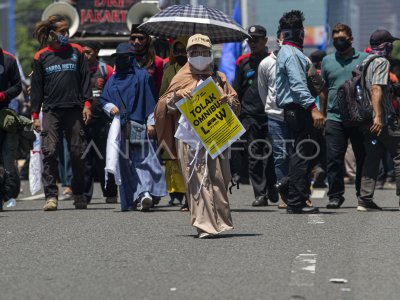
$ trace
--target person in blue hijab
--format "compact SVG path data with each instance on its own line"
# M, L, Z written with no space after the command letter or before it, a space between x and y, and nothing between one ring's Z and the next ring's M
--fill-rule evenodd
M153 204L152 198L165 196L167 194L165 176L153 147L149 141L148 132L154 130L151 125L147 125L153 117L156 100L152 79L147 71L138 67L128 42L119 44L113 57L115 57L115 72L106 83L100 99L103 109L111 116L120 115L121 125L121 139L119 165L121 176L120 194L121 195L121 211L136 210L137 205L141 203L141 211L149 211Z

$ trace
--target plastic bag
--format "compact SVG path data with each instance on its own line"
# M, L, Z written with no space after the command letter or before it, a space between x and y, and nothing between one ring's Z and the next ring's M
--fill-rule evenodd
M42 174L43 166L42 162L41 145L40 133L34 132L36 137L36 138L33 145L33 150L30 151L29 175L29 179L30 191L33 196L35 194L42 189Z

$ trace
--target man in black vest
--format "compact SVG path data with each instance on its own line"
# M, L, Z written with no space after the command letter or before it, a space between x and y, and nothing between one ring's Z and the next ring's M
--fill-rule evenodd
M251 53L240 56L236 62L236 66L235 77L232 85L237 92L241 103L241 109L240 120L246 129L247 145L249 168L249 176L254 190L255 198L252 204L254 206L268 206L268 200L275 203L279 200L279 196L275 187L276 179L270 141L268 137L268 118L265 112L265 108L258 91L258 67L261 61L269 55L265 46L267 42L267 32L264 27L257 25L249 26L248 34L252 37L248 41L251 51Z

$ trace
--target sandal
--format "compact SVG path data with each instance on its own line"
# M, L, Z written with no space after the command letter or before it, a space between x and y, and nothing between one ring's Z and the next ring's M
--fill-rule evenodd
M287 209L287 204L283 202L278 205L278 209Z

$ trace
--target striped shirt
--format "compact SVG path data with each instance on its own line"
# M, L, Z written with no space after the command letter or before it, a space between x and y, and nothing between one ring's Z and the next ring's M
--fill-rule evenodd
M386 58L382 57L378 57L373 60L368 67L366 74L366 95L371 102L372 96L372 86L377 85L381 86L382 90L382 100L381 105L382 109L382 125L388 125L388 119L396 113L393 107L391 102L389 74L390 67L390 63ZM372 57L368 56L363 63Z

